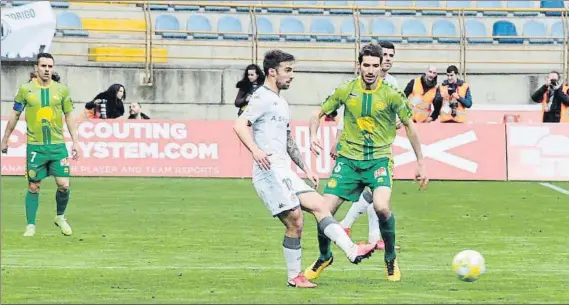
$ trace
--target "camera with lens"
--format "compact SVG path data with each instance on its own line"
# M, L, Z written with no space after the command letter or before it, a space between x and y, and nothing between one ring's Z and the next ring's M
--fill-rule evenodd
M106 109L107 100L105 99L101 99L100 104L101 118L103 119L107 119L107 107Z
M448 103L451 110L451 114L453 117L457 115L457 111L458 103L454 101L452 101ZM457 88L456 85L457 84L449 84L448 89L448 95L451 96L455 93Z
M550 87L553 88L557 87L558 83L558 80L556 79L551 79L550 82Z

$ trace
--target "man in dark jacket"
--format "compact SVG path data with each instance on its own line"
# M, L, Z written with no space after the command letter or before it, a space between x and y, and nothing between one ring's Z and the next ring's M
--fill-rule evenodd
M550 123L569 122L569 97L568 93L569 89L567 85L563 86L560 75L557 71L552 71L548 76L544 85L540 87L537 91L532 94L531 98L534 102L542 104L543 120L544 123Z

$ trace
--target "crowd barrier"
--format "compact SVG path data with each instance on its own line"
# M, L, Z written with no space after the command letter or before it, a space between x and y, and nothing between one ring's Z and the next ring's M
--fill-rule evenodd
M242 146L233 131L231 121L188 121L154 120L135 121L123 120L80 121L78 125L81 155L80 161L71 161L72 176L201 177L251 177L252 159L247 149ZM418 125L424 154L430 178L444 180L514 180L569 181L569 124L512 123L508 124L448 124L433 123ZM308 165L323 178L328 177L334 165L329 155L336 133L335 123L323 123L320 134L325 151L317 158L311 154L309 148L309 130L307 122L292 122L292 133ZM19 121L10 141L8 155L1 155L1 175L23 175L25 171L26 137L26 126L24 121ZM415 167L415 156L403 129L400 129L394 142L395 179L413 179ZM5 130L8 118L1 118L1 132ZM302 173L295 165L291 164L293 170Z

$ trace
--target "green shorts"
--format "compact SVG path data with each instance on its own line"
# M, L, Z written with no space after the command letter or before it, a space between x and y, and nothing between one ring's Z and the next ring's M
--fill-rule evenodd
M70 177L69 155L65 143L60 144L38 145L27 144L26 177L30 182L37 182L42 180L48 176L61 177Z
M392 182L392 175L394 164L392 158L383 158L372 160L354 160L339 156L337 160L331 176L324 191L325 194L333 194L345 200L354 202L358 200L365 187L369 187L372 191L381 186L387 187L391 188Z

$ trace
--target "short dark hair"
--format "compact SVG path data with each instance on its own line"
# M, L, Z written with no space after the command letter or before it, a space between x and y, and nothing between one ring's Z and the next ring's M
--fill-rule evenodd
M561 74L557 71L556 70L552 70L549 74L555 73L557 76L559 80L561 78Z
M382 62L383 58L383 54L382 47L376 44L371 43L362 47L362 48L359 54L358 61L361 64L363 60L363 57L366 56L379 57L380 59L380 63Z
M290 62L295 61L295 57L292 54L284 52L280 50L273 50L266 52L264 56L263 67L263 68L265 76L268 76L269 72L268 73L269 69L277 69L282 62Z
M380 45L382 49L392 49L394 52L395 54L395 48L394 44L388 41L379 41L379 47Z
M49 53L47 53L41 52L43 53L38 53L37 55L37 59L36 64L39 64L40 59L43 58L48 58L53 60L54 61L55 61L53 56Z
M459 72L458 68L454 65L450 65L446 70L446 73L449 73L454 72L455 74L459 74Z

